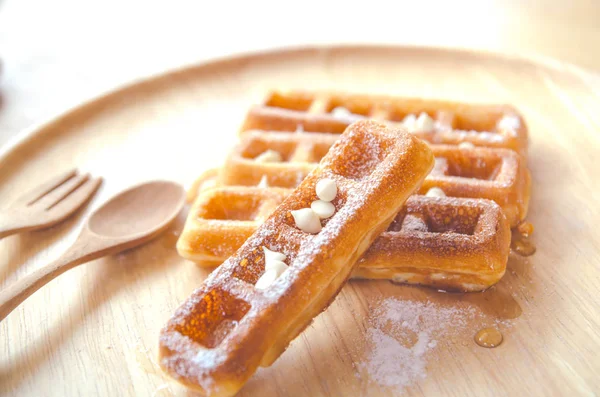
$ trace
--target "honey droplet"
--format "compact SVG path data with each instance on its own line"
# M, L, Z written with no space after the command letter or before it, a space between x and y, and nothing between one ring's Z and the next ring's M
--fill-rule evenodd
M461 300L477 306L486 314L499 319L505 320L517 318L522 315L523 311L519 303L513 296L505 283L496 285L481 293L472 294L470 293L464 294Z
M493 348L498 346L502 343L503 339L503 335L497 329L493 328L484 328L477 332L474 338L475 341L479 346L489 348Z
M533 233L534 229L533 225L529 222L522 222L517 226L517 230L521 235L525 237L529 237Z
M536 248L529 238L529 236L534 228L532 226L531 229L518 227L517 229L513 230L512 234L511 245L511 249L516 253L522 256L531 256L536 252Z

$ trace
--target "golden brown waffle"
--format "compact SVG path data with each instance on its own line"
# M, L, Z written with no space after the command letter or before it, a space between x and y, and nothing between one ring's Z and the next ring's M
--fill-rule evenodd
M385 279L412 284L419 284L446 290L481 291L496 283L504 274L508 257L510 241L510 230L509 225L499 206L492 201L482 199L438 198L415 195L411 197L387 230L381 234L359 261L359 267L353 272L353 278ZM177 246L180 255L203 266L214 266L221 263L234 253L291 191L290 189L235 186L227 186L203 191L194 204Z
M405 201L418 187L435 163L429 146L401 130L390 130L377 123L369 121L352 124L334 145L320 163L278 207L234 255L216 269L177 311L161 333L159 355L161 367L178 381L206 395L227 396L235 394L259 366L270 366L291 342L335 297L355 267L356 262L380 233L388 227ZM337 182L337 195L332 202L336 211L332 217L323 221L323 229L317 234L308 234L295 227L290 211L305 208L316 199L315 188L317 182L327 177ZM285 254L289 268L266 289L260 290L254 286L264 272L263 247Z
M513 107L506 105L480 105L446 101L367 95L295 91L289 92L276 92L269 94L262 104L255 106L250 110L240 132L251 130L295 131L299 128L309 132L341 133L351 123L361 118L366 118L393 123L400 123L409 113L417 116L422 112L427 113L435 122L435 128L428 132L414 131L415 135L429 142L439 144L457 144L468 141L476 146L513 149L525 156L527 148L527 127L522 117ZM339 116L332 111L339 108L347 109L352 114Z
M530 193L530 175L525 165L525 160L515 152L507 149L480 148L464 148L453 145L430 145L436 158L436 166L423 184L420 193L424 194L432 187L440 187L447 196L490 199L498 203L504 211L512 227L524 219L527 213ZM252 131L244 135L230 154L218 177L218 185L235 185L256 186L264 176L269 186L290 188L296 186L317 164L337 138L331 134L317 133L291 133ZM256 162L256 157L268 150L272 150L281 154L282 162Z

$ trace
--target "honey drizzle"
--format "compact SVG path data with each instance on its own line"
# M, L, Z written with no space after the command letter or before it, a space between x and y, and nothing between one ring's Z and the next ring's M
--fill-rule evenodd
M522 256L529 256L533 255L536 251L536 247L530 239L531 233L532 235L534 229L532 224L528 222L521 222L512 232L511 245L511 249L516 253Z
M489 348L493 348L499 346L503 340L503 336L501 332L495 328L484 328L477 332L474 337L474 340L476 344L482 347Z

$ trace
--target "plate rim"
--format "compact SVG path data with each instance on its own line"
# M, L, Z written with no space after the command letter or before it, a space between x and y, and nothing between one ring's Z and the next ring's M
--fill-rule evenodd
M479 57L497 62L502 60L529 66L540 66L554 73L566 73L595 84L600 88L600 74L574 64L551 57L537 54L524 55L515 53L457 47L392 44L363 44L341 43L339 44L305 45L290 46L285 45L264 49L259 49L232 53L210 58L200 61L195 61L137 77L108 88L104 91L92 95L67 108L25 128L10 138L0 148L0 166L15 151L42 132L76 111L92 106L96 103L120 95L141 85L145 84L194 69L216 67L221 64L236 62L246 62L256 58L280 55L291 55L295 53L322 51L326 52L339 51L420 51L434 53L454 54L463 57Z
M320 55L330 59L338 53L349 54L354 50L358 55L370 52L384 56L386 50L391 51L391 55L400 59L395 64L399 65L405 62L397 55L408 54L422 54L424 62L429 62L427 57L439 56L443 59L470 60L474 63L484 62L484 68L503 70L508 70L512 67L521 68L528 73L536 73L536 68L540 68L541 73L547 72L549 77L565 78L565 85L570 85L571 80L576 87L588 78L577 73L588 74L584 69L558 61L549 65L519 56L513 58L510 54L488 53L484 51L453 49L438 47L394 45L329 45L319 46L286 47L282 49L271 49L232 54L203 61L192 62L146 75L140 75L132 79L107 87L105 91L93 93L90 97L84 98L43 120L21 130L0 147L0 167L10 165L16 152L20 155L39 140L60 138L61 126L72 126L71 121L82 115L87 115L83 120L83 126L89 123L94 123L103 104L113 104L125 95L147 92L150 99L159 99L163 85L170 77L185 76L199 78L220 67L225 67L236 73L249 63L258 62L260 68L266 65L265 71L274 64L274 60L287 57L300 57L305 53L314 58L309 62L314 65L321 65ZM561 379L570 381L566 387L587 387L587 383L578 378L561 374ZM7 171L11 178L21 172L22 166L26 166L30 160L26 158L18 161L18 167L7 167ZM87 132L76 126L72 136L87 136ZM589 79L598 79L594 83L600 83L600 74L590 73ZM146 335L143 339L156 341L156 336ZM57 351L60 358L64 360L60 343ZM529 291L542 296L541 291L529 288ZM600 104L600 96L594 97L594 104ZM112 382L105 382L106 387L112 389ZM567 306L571 311L575 306L563 305L563 311ZM45 156L48 149L43 149L40 155ZM81 329L84 334L88 332L85 325ZM123 110L128 111L128 105L123 103ZM37 385L32 383L32 390L38 389ZM527 321L519 326L527 328ZM592 86L599 88L598 95L600 95L600 84ZM575 361L567 360L565 366ZM116 296L108 296L108 302ZM175 307L182 303L180 298ZM421 387L420 382L412 385ZM575 68L573 72L569 70L571 66ZM541 285L537 279L536 286ZM560 352L554 347L554 352Z

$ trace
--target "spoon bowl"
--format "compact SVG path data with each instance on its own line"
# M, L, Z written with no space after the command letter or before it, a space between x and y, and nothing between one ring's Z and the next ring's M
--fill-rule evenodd
M133 238L137 236L150 234L154 231L163 229L174 219L181 209L184 199L182 186L166 181L154 181L130 188L109 200L94 212L88 220L87 225L89 232L105 238Z
M76 266L98 258L138 246L154 238L167 228L180 211L184 203L185 193L182 187L174 183L166 181L154 181L139 185L122 192L108 201L95 211L88 219L75 243L56 261L41 268L0 292L0 321L33 293L59 275Z

